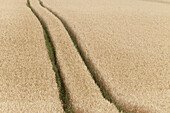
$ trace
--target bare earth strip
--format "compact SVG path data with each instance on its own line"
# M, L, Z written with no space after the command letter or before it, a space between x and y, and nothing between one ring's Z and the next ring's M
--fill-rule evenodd
M114 113L118 113L118 111L114 104L111 104L106 100L102 97L100 90L94 82L84 63L79 55L79 54L76 49L67 32L62 24L59 19L52 14L47 10L45 8L41 7L38 0L37 1L33 0L29 0L32 7L46 24L46 28L47 27L54 45L56 52L57 61L60 67L61 74L62 76L70 96L72 107L73 105L74 111L76 113L110 113L110 112Z
M169 113L170 109L170 61L170 6L165 4L156 3L133 0L88 0L84 1L78 0L42 0L43 4L63 18L70 26L74 32L80 48L83 50L84 55L90 62L94 70L107 90L110 92L111 96L123 109L135 112Z
M26 0L0 0L0 60L0 113L59 113L63 113L63 109L59 98L57 85L55 79L55 74L52 69L52 67L47 51L45 44L42 27L39 22L28 7L26 5Z

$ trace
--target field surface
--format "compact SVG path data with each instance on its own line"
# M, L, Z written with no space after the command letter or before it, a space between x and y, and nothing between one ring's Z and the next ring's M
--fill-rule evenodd
M40 113L54 112L58 111L59 112L64 112L61 103L59 99L58 90L55 78L55 74L52 69L52 67L45 44L43 33L41 26L38 21L29 8L26 7L26 1L22 0L17 0L13 1L9 0L1 0L0 9L0 113L35 113L42 112Z
M0 112L4 113L17 112L26 112L30 113L34 112L45 113L117 113L170 113L170 0L79 0L17 0L13 1L7 0L0 0L0 91Z

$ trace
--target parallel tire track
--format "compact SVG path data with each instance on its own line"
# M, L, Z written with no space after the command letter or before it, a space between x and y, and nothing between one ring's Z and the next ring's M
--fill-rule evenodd
M66 89L66 87L60 74L60 71L59 66L56 59L55 50L53 44L51 40L51 38L45 23L39 16L33 8L32 8L29 0L27 0L27 5L31 10L35 16L36 16L40 23L43 29L44 35L44 37L46 41L46 45L48 52L53 68L54 71L56 76L56 81L58 86L59 92L59 96L61 101L63 105L63 108L66 113L74 113L74 112L71 105L69 101L69 95Z
M82 59L89 71L93 79L97 85L100 89L101 93L102 93L103 97L111 103L115 104L115 105L119 111L120 112L129 113L131 112L123 110L123 108L117 104L115 100L110 96L110 93L109 93L101 82L101 81L98 76L97 73L95 73L93 64L90 63L91 61L85 57L83 49L81 48L76 38L74 31L72 29L67 23L64 19L50 9L48 7L44 6L43 2L39 0L41 6L45 8L59 19L65 28L69 35L71 39L74 44L75 47L80 55Z

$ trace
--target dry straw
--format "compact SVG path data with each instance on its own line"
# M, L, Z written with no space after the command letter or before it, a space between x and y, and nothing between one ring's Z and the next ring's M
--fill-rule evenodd
M43 34L43 31L40 24L34 15L26 5L26 0L17 0L13 1L9 0L0 0L1 4L0 5L0 61L0 113L17 113L21 112L36 113L38 112L43 113L55 113L56 111L62 113L63 109L59 98L57 86L55 79L55 74L52 67L47 51Z
M47 28L52 41L55 49L58 66L60 69L60 73L63 79L68 93L69 93L70 101L71 104L75 113L99 113L103 112L107 113L112 112L116 113L118 111L114 105L115 104L110 104L108 101L103 98L99 88L97 86L94 82L84 63L78 53L75 47L66 30L60 20L47 10L41 6L40 5L38 1L35 1L31 0L30 2L32 7L43 22L46 23L46 28ZM70 112L67 109L66 112Z
M45 6L64 19L73 31L79 46L83 55L88 62L90 62L91 69L95 72L95 76L99 79L101 84L108 90L111 95L111 98L115 100L119 106L121 106L124 110L136 112L150 112L167 113L170 111L169 90L169 80L170 82L169 74L170 70L169 66L170 62L169 44L170 40L169 41L170 15L169 11L170 9L170 5L154 2L150 2L134 0L88 0L84 1L76 0L42 0Z

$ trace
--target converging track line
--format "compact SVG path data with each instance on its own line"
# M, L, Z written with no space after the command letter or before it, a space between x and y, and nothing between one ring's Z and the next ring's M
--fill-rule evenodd
M64 19L54 12L49 8L45 6L44 6L43 2L39 0L41 6L48 10L50 12L59 19L65 28L69 35L71 39L74 44L74 45L82 59L87 68L91 75L93 79L97 85L100 89L101 93L102 93L103 97L111 103L115 104L115 105L119 111L120 112L129 113L131 112L123 110L123 108L117 104L115 100L111 97L109 92L106 89L99 79L98 75L97 74L96 72L95 74L94 67L94 66L89 59L85 58L83 49L80 46L80 45L77 40L74 32L68 24Z
M63 105L63 108L66 113L74 113L74 112L69 101L69 95L67 91L66 92L66 87L64 83L60 73L61 73L60 70L59 66L56 59L56 54L55 49L53 43L51 39L51 37L48 31L48 27L47 29L46 24L40 17L33 8L32 8L29 0L27 0L27 5L31 10L35 16L36 16L40 23L43 29L44 35L44 37L46 41L46 45L48 52L53 68L54 71L56 76L56 80L59 91L59 96L61 101Z

